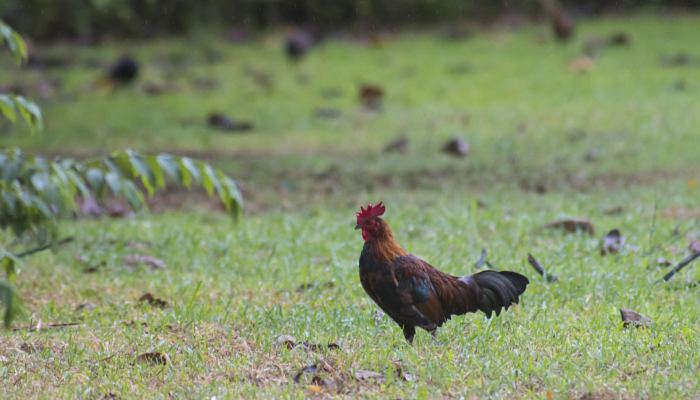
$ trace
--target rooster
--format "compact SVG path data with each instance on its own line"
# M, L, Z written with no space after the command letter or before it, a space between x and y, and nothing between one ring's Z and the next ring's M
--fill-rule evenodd
M416 326L425 329L434 336L436 329L453 316L481 310L490 318L493 312L498 316L502 308L508 309L510 305L519 303L519 297L525 290L529 282L526 277L514 272L506 271L483 271L471 276L458 277L441 272L426 262L404 250L394 239L391 229L381 217L385 211L385 207L381 202L376 205L369 205L356 214L357 222L355 229L361 229L364 245L359 261L360 280L364 289L376 304L400 326L407 341L412 344Z

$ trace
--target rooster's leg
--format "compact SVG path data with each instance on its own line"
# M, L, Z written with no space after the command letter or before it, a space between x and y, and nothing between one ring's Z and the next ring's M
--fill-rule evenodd
M415 334L415 327L411 325L404 325L402 327L404 335L409 344L412 344Z

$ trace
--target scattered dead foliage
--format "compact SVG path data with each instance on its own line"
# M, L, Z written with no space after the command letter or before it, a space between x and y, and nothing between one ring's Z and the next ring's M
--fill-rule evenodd
M165 269L167 267L166 263L162 260L152 256L146 255L137 255L126 255L124 258L124 263L131 267L136 267L142 264L150 267L155 270L161 269Z
M168 364L168 359L169 359L167 355L159 352L148 352L139 355L136 359L139 362L147 363L157 365L164 365Z
M139 304L140 303L146 303L151 306L162 309L168 307L168 303L166 301L159 298L154 297L150 292L147 292L138 299Z
M547 229L561 229L569 233L583 232L592 235L596 232L595 231L593 224L588 220L580 218L567 218L554 221L545 225L544 228Z
M601 255L615 254L619 253L624 245L625 241L625 237L621 233L619 229L615 228L608 232L603 238L601 243L601 247L600 251Z
M620 308L620 312L624 327L626 328L631 326L639 328L642 327L650 327L653 321L649 318L640 314L633 310L624 308Z

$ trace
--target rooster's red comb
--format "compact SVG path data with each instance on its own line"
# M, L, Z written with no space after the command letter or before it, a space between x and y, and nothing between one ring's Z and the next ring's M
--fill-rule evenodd
M386 209L382 202L375 205L369 204L366 208L362 206L360 211L356 213L358 223L363 220L374 217L378 217L383 215Z

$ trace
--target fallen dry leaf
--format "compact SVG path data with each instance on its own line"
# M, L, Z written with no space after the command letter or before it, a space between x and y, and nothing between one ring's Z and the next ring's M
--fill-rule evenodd
M151 256L145 255L127 255L124 259L125 264L129 266L134 267L143 264L147 265L153 269L163 269L167 267L166 263L162 260Z
M276 338L274 342L276 346L283 346L290 350L294 348L295 347L297 342L295 338L293 336L289 335L281 335Z
M150 352L144 353L139 355L136 360L140 362L144 362L153 364L164 365L168 364L168 357L162 353L158 352Z
M367 108L376 110L381 106L382 100L384 96L384 92L382 88L376 85L365 84L360 86L359 91L359 97L362 104Z
M554 221L544 226L544 228L551 229L562 229L570 233L575 233L581 231L593 235L595 230L593 224L589 221L584 219L572 218L567 218Z
M418 380L416 376L412 374L405 372L405 371L401 362L399 361L394 361L394 365L396 376L399 379L408 382L415 382Z
M607 208L602 211L604 215L616 215L621 214L624 210L625 209L621 206L617 206L615 207Z
M168 303L165 301L159 298L154 297L151 293L147 292L139 298L138 302L140 303L144 303L145 302L154 307L160 308L162 309L167 307Z
M569 65L569 69L574 72L582 73L586 73L592 70L595 64L592 58L586 56L575 59Z
M313 393L319 394L323 392L323 388L321 386L317 385L308 385L307 384L306 389Z
M95 305L91 303L82 303L78 305L75 310L78 311L86 311L90 312L94 310L95 309Z
M36 346L32 344L25 342L24 342L19 346L19 350L26 353L31 354L41 350L44 348L41 346Z
M616 46L621 47L630 45L631 41L630 37L627 33L623 32L616 32L608 37L608 46Z
M445 153L455 157L464 157L469 154L470 148L468 143L462 138L458 137L454 137L448 141L443 145L442 150Z
M406 136L401 136L397 138L386 144L383 150L384 153L399 153L403 154L407 152L409 147L409 140Z
M691 241L688 247L688 249L691 253L692 254L699 253L700 251L700 239L696 239Z
M630 309L620 308L621 317L623 322L623 326L626 327L632 326L637 327L647 327L651 325L653 320L636 312Z
M215 89L218 85L218 81L210 78L195 78L191 80L191 83L197 91L209 91Z
M602 240L601 247L600 251L601 255L615 254L619 253L623 246L625 242L625 237L621 235L620 230L616 228L612 230L605 235Z
M661 58L661 62L662 66L667 67L679 67L696 66L700 66L700 59L685 53L680 52L670 56L665 56Z
M211 112L207 118L207 122L209 126L222 130L232 132L250 132L253 128L253 124L248 121L237 121L222 113L216 112Z
M366 370L358 369L360 370L356 370L354 376L356 380L363 382L371 381L380 383L384 381L385 378L383 374L374 371Z
M300 346L306 350L313 351L318 351L324 349L333 350L337 350L341 347L336 343L330 343L326 345L311 343L306 341L298 342L293 336L289 335L279 335L275 340L275 344L278 346L283 346L290 350Z
M165 84L150 82L144 84L143 89L145 93L151 96L158 96L163 94L170 93L177 91L177 87L172 83L168 84Z
M305 380L308 388L308 384L316 386L323 387L330 391L332 390L336 390L338 386L333 379L324 379L321 374L333 374L334 370L325 360L321 360L316 363L308 365L300 369L293 377L293 381L298 384L302 383L302 378L305 376L311 376L310 380Z
M331 288L335 287L335 283L331 281L327 281L329 282L324 282L320 284L314 283L307 283L301 284L298 288L297 286L296 292L300 293L311 289L318 288Z

